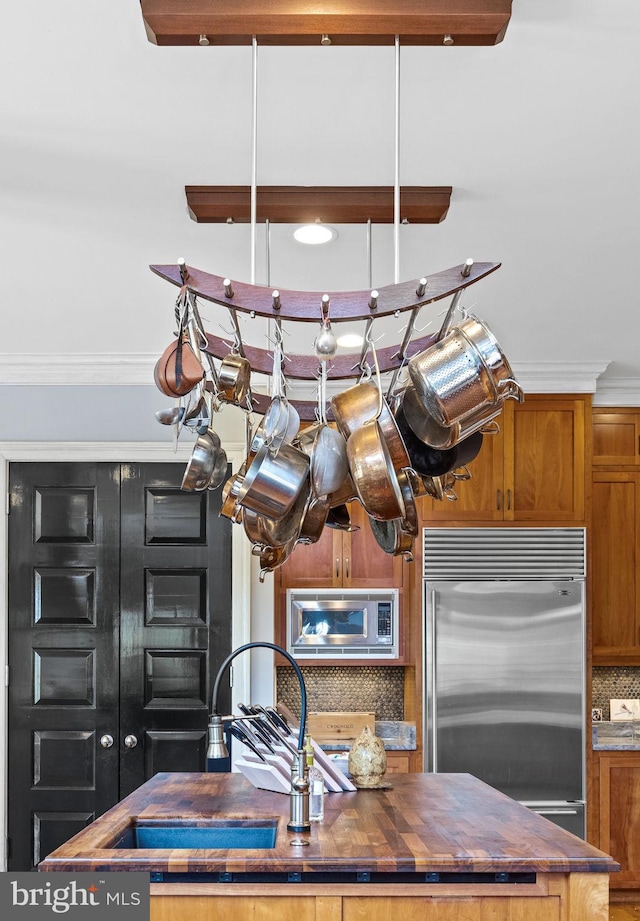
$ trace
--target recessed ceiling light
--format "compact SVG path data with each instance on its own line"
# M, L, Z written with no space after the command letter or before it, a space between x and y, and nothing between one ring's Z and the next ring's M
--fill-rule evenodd
M347 348L360 347L363 342L363 336L354 332L348 332L337 338L337 343L340 347Z
M307 224L297 227L293 234L294 237L298 242L310 245L315 245L327 243L332 241L337 238L337 233L334 228L320 222Z

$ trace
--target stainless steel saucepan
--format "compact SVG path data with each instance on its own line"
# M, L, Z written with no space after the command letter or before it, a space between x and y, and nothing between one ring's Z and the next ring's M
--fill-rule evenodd
M291 444L283 443L276 455L272 453L266 443L262 446L249 466L238 491L237 499L240 504L270 518L277 520L283 518L292 508L309 476L309 457Z

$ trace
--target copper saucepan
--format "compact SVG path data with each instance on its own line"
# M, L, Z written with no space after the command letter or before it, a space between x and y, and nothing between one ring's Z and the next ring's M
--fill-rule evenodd
M405 517L386 521L377 520L370 517L369 520L372 532L378 544L383 551L392 555L401 555L410 563L413 559L412 549L414 541L418 531L418 518L411 480L407 472L401 470L398 474L398 481L402 494L405 510Z
M251 375L251 366L248 359L235 352L232 352L222 360L218 374L219 397L226 402L238 405L243 403L249 391Z
M347 453L351 475L361 502L368 514L373 518L387 520L404 517L405 511L402 494L389 450L377 421L371 421L356 429L347 439Z
M395 420L387 402L374 383L370 381L364 381L334 396L331 400L334 417L339 430L346 439L356 430L374 419L379 423L381 431L391 457L394 469L398 470L410 466L410 460Z

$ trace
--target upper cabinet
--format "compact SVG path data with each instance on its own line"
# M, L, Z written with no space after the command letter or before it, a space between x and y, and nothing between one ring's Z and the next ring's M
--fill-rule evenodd
M595 408L593 412L592 422L593 428L593 466L640 466L640 411L632 408L601 409Z
M640 578L638 564L640 555L640 410L633 408L594 408L592 416L593 438L592 509L593 524L590 536L592 552L593 661L597 665L640 665Z
M506 522L513 521L575 523L585 519L585 417L588 397L545 396L527 396L523 404L507 402L499 419L500 434L486 435L479 455L469 466L471 480L458 482L455 489L458 499L454 501L423 500L423 517L425 521L443 520L450 521Z
M370 528L367 514L359 502L353 502L350 506L351 523L360 530L348 532L325 527L319 542L309 545L298 545L289 559L276 573L276 586L282 589L298 587L345 587L358 588L381 587L402 587L404 567L408 566L401 557L392 556L380 549Z
M607 471L600 469L593 472L592 501L593 526L590 533L592 556L593 653L593 660L596 665L640 664L640 580L638 566L640 555L640 472L624 471Z

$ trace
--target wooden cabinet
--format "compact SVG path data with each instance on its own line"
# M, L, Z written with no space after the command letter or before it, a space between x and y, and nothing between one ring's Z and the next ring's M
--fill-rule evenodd
M593 434L593 466L640 466L640 411L634 408L601 409L597 408L593 410L592 422Z
M572 523L584 521L585 515L585 421L588 397L528 396L523 404L507 402L499 419L500 434L485 436L479 456L469 465L472 479L456 485L457 501L425 500L422 507L425 520L501 522L511 521Z
M592 491L592 508L593 524L590 531L592 562L593 664L640 664L640 472L595 470L593 474Z
M401 587L403 582L403 567L408 566L401 557L392 556L380 549L370 528L367 514L359 502L352 502L350 508L352 525L360 527L358 531L346 532L326 527L319 542L311 545L298 545L289 560L278 571L276 587L280 589L304 587L344 587L359 588L382 587Z
M386 774L403 773L411 773L411 756L409 753L405 753L398 751L386 751Z
M599 847L621 864L621 872L612 874L610 878L611 889L640 889L640 752L628 751L597 752L600 771L599 794L600 834Z

